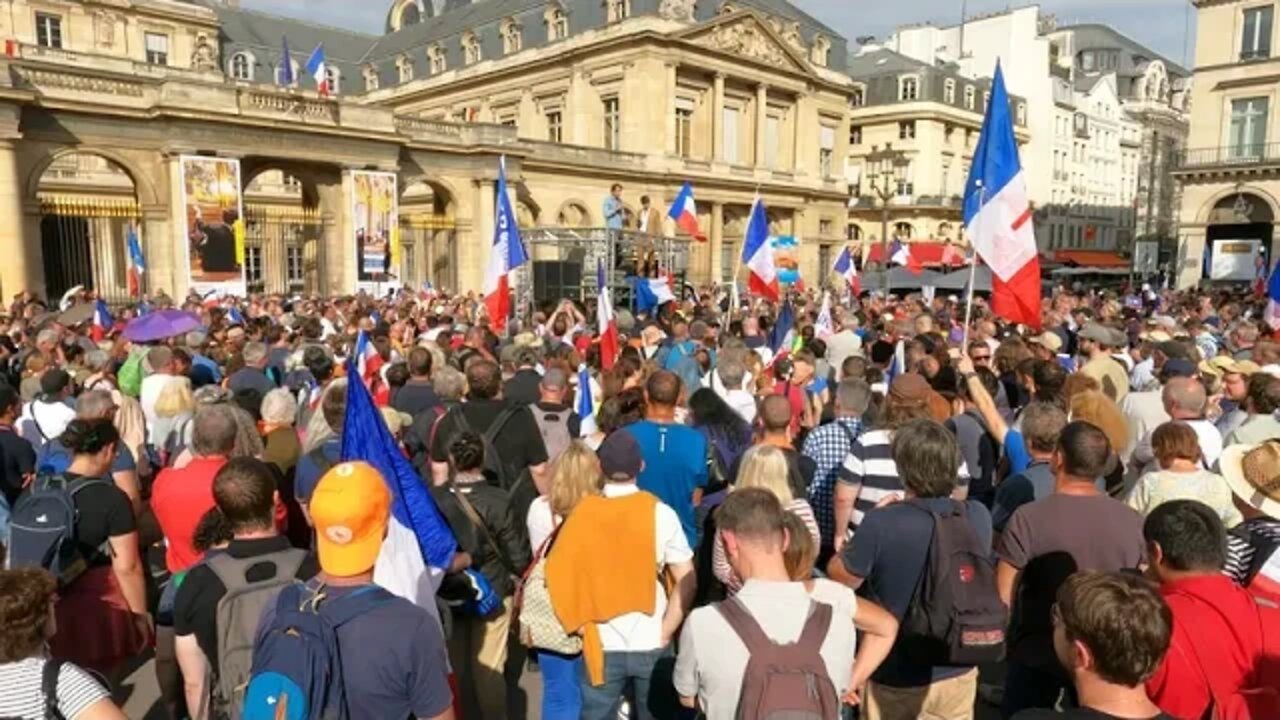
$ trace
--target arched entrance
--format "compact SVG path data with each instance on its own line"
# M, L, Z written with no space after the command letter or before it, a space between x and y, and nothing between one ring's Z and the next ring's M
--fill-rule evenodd
M129 234L138 230L140 209L134 180L122 166L101 155L82 152L69 152L56 157L41 174L37 191L41 215L40 227L46 292L51 303L56 303L66 291L78 285L95 291L108 302L125 302L129 297L127 282L128 251L127 246Z
M1212 280L1252 281L1254 264L1260 248L1264 260L1269 260L1274 228L1274 212L1267 198L1243 188L1237 190L1221 198L1213 205L1206 222L1205 277ZM1225 277L1232 267L1236 267L1235 277Z
M443 184L425 179L418 179L405 183L401 190L400 206L401 277L406 287L418 288L427 280L437 289L458 289L457 238L453 195Z

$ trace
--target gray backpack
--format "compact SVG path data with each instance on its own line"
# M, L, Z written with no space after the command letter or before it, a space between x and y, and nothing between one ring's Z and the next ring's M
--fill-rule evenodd
M528 407L533 415L546 449L548 462L554 462L569 446L573 439L569 431L569 419L572 411L568 409L561 411L548 411L540 408L536 403Z
M291 548L270 554L241 559L222 554L210 558L205 562L227 589L216 609L218 671L212 683L213 700L211 717L238 720L241 715L244 690L250 678L254 646L259 623L265 609L274 603L282 589L295 583L298 570L307 556L305 551ZM246 574L251 567L269 563L275 565L275 573L271 578L255 582L247 581Z

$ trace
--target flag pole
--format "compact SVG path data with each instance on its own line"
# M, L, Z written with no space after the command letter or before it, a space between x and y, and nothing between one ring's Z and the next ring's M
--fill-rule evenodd
M967 296L961 353L967 354L975 288L976 268L978 256L975 246L971 237L970 245L973 250L970 260L970 271L967 286ZM979 196L978 208L982 208L985 203L985 186L981 178L975 181ZM978 228L975 226L975 235Z

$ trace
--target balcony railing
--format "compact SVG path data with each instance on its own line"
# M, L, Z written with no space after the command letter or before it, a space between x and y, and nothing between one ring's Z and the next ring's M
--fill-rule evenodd
M1220 167L1244 167L1268 164L1280 164L1280 142L1275 143L1234 145L1209 148L1188 149L1184 151L1177 164L1179 170Z

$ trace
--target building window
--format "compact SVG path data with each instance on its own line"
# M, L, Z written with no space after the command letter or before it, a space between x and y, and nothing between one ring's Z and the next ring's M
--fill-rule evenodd
M518 52L522 49L522 26L518 23L511 19L508 19L503 26L502 33L504 49L504 54L510 54Z
M627 19L630 15L630 0L606 0L607 4L607 14L608 22L618 22Z
M833 166L836 130L834 127L826 126L820 127L820 151L819 155L820 165L820 177L825 178L829 178L833 176Z
M156 65L167 65L169 53L169 36L164 34L147 32L144 36L146 63Z
M438 45L434 45L427 50L430 70L433 75L445 72L447 69L447 56L442 46Z
M549 142L558 143L563 142L563 116L561 110L553 110L545 113L545 117L547 125L547 138Z
M37 43L39 46L53 48L62 48L62 16L46 13L35 13Z
M300 69L296 61L290 59L285 60L291 64L292 76L292 82L287 84L291 87L296 87L298 82ZM286 85L284 81L284 67L277 65L275 69L276 84L282 86Z
M339 94L341 89L340 78L340 74L337 68L331 64L326 64L325 69L325 82L327 86L327 93L331 96L335 96Z
M405 6L400 15L400 28L404 28L418 24L421 20L421 13L417 5L411 2Z
M1240 55L1240 60L1250 60L1270 57L1270 51L1274 6L1267 5L1259 7L1249 8L1244 10Z
M553 7L547 11L546 20L548 27L548 41L561 40L567 38L569 34L569 29L567 15L565 11L559 7Z
M245 252L245 261L244 266L247 286L259 290L263 287L262 266L263 251L261 246L249 246L244 248Z
M621 150L621 134L620 101L616 96L604 99L604 138L605 148L609 150Z
M1266 97L1234 99L1231 106L1230 143L1229 155L1233 158L1261 157L1266 141L1269 101Z
M975 106L976 90L972 85L966 85L964 92L964 104L966 109L970 110L974 110Z
M894 236L897 238L906 239L910 239L914 237L914 231L912 225L907 222L899 222L894 225Z
M918 99L919 92L919 80L915 77L904 77L899 79L899 101L913 101Z
M400 83L406 83L414 80L414 70L412 62L408 57L401 57L397 62L398 74Z
M852 89L850 103L852 107L861 107L865 105L865 87L857 86Z
M901 121L898 123L899 127L899 139L914 139L916 136L916 124L914 120L907 121Z
M984 91L983 100L983 110L984 114L987 110L989 105L991 95L990 91Z
M819 220L819 236L828 237L832 235L834 226L834 222L828 218L824 218ZM829 266L829 262L824 261L820 262L820 266L825 268ZM829 251L829 246L822 246L822 249Z
M286 245L286 280L291 291L301 291L305 284L303 256L303 247L296 245Z
M721 282L730 282L734 280L734 272L738 267L738 248L735 242L726 239L722 242L721 259L722 272L721 277Z
M675 113L675 148L677 156L687 158L692 156L693 124L694 105L692 101L678 98Z
M948 78L944 84L944 102L948 104L955 104L956 100L956 80Z
M766 118L765 165L767 168L774 169L778 167L778 157L780 145L780 136L781 118L775 115L771 115Z
M829 40L821 35L819 35L814 38L811 50L811 60L815 66L826 67L829 63L831 44Z
M1016 108L1016 124L1021 125L1025 125L1027 121L1026 113L1027 111L1025 103L1019 103Z
M469 33L463 37L462 44L465 64L469 65L477 63L482 60L482 51L481 44L478 37L473 33Z
M859 125L850 125L850 145L861 145L863 141L863 127Z
M231 60L231 74L234 79L244 81L248 81L252 80L252 74L253 64L249 54L242 52L234 54Z
M366 91L373 91L379 89L380 85L380 80L377 69L373 65L365 68L363 73L364 77Z

